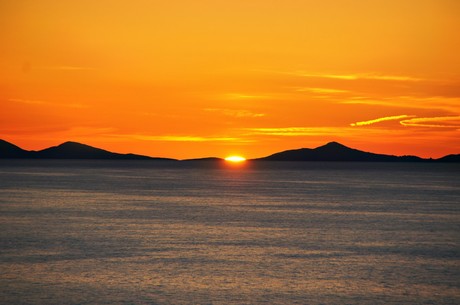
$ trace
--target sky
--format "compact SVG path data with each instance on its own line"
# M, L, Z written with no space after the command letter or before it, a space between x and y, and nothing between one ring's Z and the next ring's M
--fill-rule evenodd
M161 0L0 0L0 138L29 150L38 150L71 140L117 152L176 158L223 157L236 154L249 158L262 157L282 150L306 147L315 148L333 140L354 148L372 152L437 158L447 154L460 153L460 9L460 0L446 0Z

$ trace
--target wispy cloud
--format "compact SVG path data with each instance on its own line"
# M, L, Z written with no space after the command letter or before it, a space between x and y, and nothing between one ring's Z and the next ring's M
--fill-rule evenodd
M442 117L427 117L413 118L405 120L400 121L400 124L406 126L419 127L442 128L460 128L460 116L444 116Z
M51 103L41 100L37 100L23 99L15 98L11 98L7 100L15 103L29 104L30 105L38 105L51 104Z
M179 135L144 135L135 134L131 135L119 135L123 137L128 137L133 139L149 141L157 141L180 142L224 142L228 141L241 142L247 141L246 140L234 137L205 137L201 136Z
M233 109L217 108L206 108L205 111L210 112L220 113L221 114L227 116L239 118L249 117L253 118L262 117L266 115L267 114L261 113L257 113L247 110L241 109L237 110Z
M337 89L327 88L310 88L306 87L308 88L299 88L295 91L302 92L307 92L325 94L329 94L346 93L350 91L346 90Z
M371 137L371 138L384 136L388 136L388 130L372 128L359 128L343 126L324 126L322 127L301 127L257 128L245 128L241 129L244 134L244 136L257 138L264 137L315 137L320 139L329 138L337 138L358 139L364 137ZM402 129L398 130L392 130L392 136L401 135L406 135L406 131Z
M391 116L379 118L371 120L358 122L349 125L355 127L361 126L372 125L380 122L397 120L401 125L405 126L418 127L441 128L460 128L460 116L451 116L429 117L417 117L414 115L400 115L396 116Z
M111 127L107 127L87 126L74 126L76 127L72 127L65 131L67 133L77 136L84 136L99 135L108 136L114 134L119 131L118 130L118 129Z
M227 93L220 96L222 99L231 100L243 100L258 99L262 99L267 98L270 96L266 95L248 94L244 93Z
M96 70L95 68L83 66L71 66L64 65L60 66L50 66L38 67L39 69L48 70L53 70L70 71L85 71Z
M293 73L293 74L298 76L312 78L322 78L344 80L372 80L395 81L410 81L412 82L417 81L421 81L424 79L409 76L393 75L388 75L372 73L345 74L331 74L311 73L300 71Z
M365 121L355 122L357 123L352 123L349 125L355 127L360 126L370 125L374 124L387 121L400 120L408 118L414 117L414 115L400 115L396 116L391 116L383 117L375 119Z
M338 128L330 127L282 127L278 128L244 128L243 130L249 133L249 135L260 135L281 136L307 136L328 135L332 133L336 133L338 130Z
M369 105L380 106L400 107L404 106L399 102L395 100L397 99L386 100L388 99L372 99L367 97L363 97L359 96L361 97L352 97L348 99L340 101L340 103L345 104Z
M60 103L52 102L41 100L25 99L15 98L11 98L6 101L17 103L19 103L31 105L55 106L71 108L86 108L89 106L87 105L76 103Z
M363 79L375 80L379 80L398 81L409 81L413 82L422 81L425 79L407 76L387 75L369 74L362 74L357 77Z
M38 70L59 71L91 71L96 70L96 68L87 66L67 65L42 66L36 66L29 62L24 62L22 66L22 70L25 74L34 70Z
M292 74L303 77L312 78L327 78L331 79L348 80L357 80L358 78L358 76L353 74L345 75L347 74L340 74L342 75L336 74L317 74L302 72L297 72Z
M438 97L440 96L426 97L400 96L397 96L389 98L374 99L366 97L351 97L347 99L339 101L338 102L342 104L359 105L366 105L381 106L403 108L426 109L430 109L435 110L435 109L448 111L451 112L456 113L460 112L460 98Z

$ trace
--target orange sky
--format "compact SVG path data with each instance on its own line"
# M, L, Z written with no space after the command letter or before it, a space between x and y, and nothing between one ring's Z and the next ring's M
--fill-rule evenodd
M40 149L71 140L119 152L178 158L188 158L239 154L249 158L264 156L281 150L305 147L315 147L332 140L367 151L402 155L414 154L424 157L438 157L451 153L460 153L460 9L460 1L454 0L195 0L96 0L0 0L0 137L27 149Z

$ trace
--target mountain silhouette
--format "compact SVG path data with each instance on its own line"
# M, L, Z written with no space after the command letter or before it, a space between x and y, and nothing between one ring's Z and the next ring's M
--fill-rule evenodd
M436 161L441 162L456 162L460 163L460 154L452 154L445 156L436 160Z
M0 140L0 158L18 158L41 159L101 159L124 160L173 160L175 159L163 158L154 158L152 157L134 154L123 154L111 152L109 151L83 144L69 141L56 146L37 151L26 151L4 140Z
M276 161L349 161L372 162L417 162L425 160L415 156L404 156L400 157L391 155L378 154L362 151L348 147L336 142L330 142L325 145L312 149L308 148L304 148L292 150L288 150L270 155L266 157L255 159L253 160Z
M378 162L447 162L453 163L456 162L460 163L460 154L451 154L438 159L425 159L415 156L398 156L374 153L362 151L348 147L337 142L331 142L313 149L305 148L283 151L265 157L254 159L248 161L315 161ZM101 159L124 160L164 160L177 161L177 159L152 157L134 154L121 154L94 147L88 145L70 141L38 151L28 151L4 140L0 140L0 159ZM189 159L184 161L198 161L209 162L224 161L220 158L210 157L208 158Z
M0 140L0 158L26 158L28 157L30 152L22 149L19 147L15 145L4 140Z
M225 160L223 158L213 157L203 157L205 158L201 158L185 159L180 161L193 162L220 162Z

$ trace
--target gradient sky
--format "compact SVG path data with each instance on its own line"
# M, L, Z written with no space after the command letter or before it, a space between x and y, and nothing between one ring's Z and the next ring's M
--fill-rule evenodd
M460 7L460 1L454 0L172 0L165 1L147 0L0 0L0 137L27 149L40 149L71 140L119 152L178 158L188 158L239 154L249 158L264 156L281 150L305 147L315 147L331 141L368 151L401 155L413 154L425 157L438 157L451 153L460 153Z

